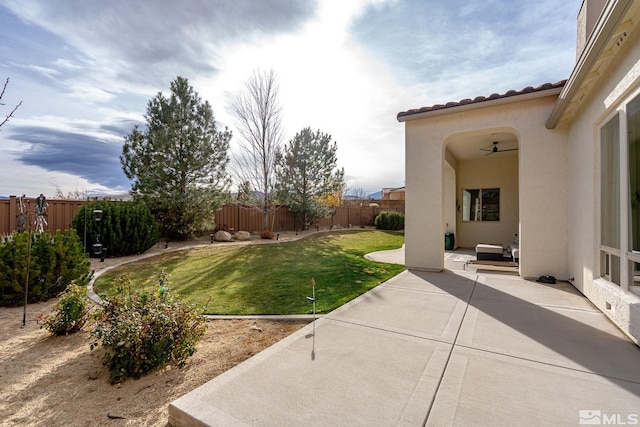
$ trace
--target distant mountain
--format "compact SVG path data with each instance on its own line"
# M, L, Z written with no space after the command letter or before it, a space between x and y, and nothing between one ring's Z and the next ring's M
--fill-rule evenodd
M367 197L371 199L375 199L377 200L382 198L382 191L379 191L368 195Z
M377 192L369 194L365 196L360 196L349 194L344 195L344 199L348 200L357 199L355 200L366 199L381 199L382 197L382 191Z

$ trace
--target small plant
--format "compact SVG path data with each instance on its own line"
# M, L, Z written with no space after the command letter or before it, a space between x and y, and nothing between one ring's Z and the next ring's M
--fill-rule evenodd
M107 300L106 304L96 315L97 325L92 334L94 341L91 345L91 349L100 344L106 349L105 362L109 367L113 383L129 377L138 378L157 367L170 363L176 363L179 368L185 364L186 359L195 353L195 347L206 331L206 320L199 309L185 303L170 293L168 274L162 271L159 280L158 292L131 292L130 279L125 276L118 279L117 287L120 291L118 295Z
M272 239L276 236L274 234L271 230L265 229L260 232L260 237L263 239Z
M66 335L79 331L85 324L89 316L90 303L87 297L87 289L72 282L60 296L60 298L55 305L53 309L53 313L45 318L41 327L45 328L53 335Z
M400 230L404 229L404 214L397 212L388 212L384 211L377 215L374 221L374 223L377 229L388 230Z

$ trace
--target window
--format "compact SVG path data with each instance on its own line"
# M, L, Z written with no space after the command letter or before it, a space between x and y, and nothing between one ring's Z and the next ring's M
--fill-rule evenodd
M489 189L473 189L463 190L463 221L500 221L500 188L491 188Z
M600 276L626 290L640 291L640 95L637 95L626 104L621 105L615 115L600 128L600 243L599 247L600 257Z
M627 105L628 158L629 178L629 222L630 226L629 233L629 249L631 253L629 255L629 284L633 286L640 286L640 96L638 96Z
M620 149L619 126L619 115L616 115L600 129L600 214L601 224L600 242L601 254L601 276L614 283L620 284L620 190Z
M628 105L627 114L627 130L629 137L628 141L629 185L630 197L629 201L630 207L630 218L631 232L629 247L633 252L640 252L640 95Z

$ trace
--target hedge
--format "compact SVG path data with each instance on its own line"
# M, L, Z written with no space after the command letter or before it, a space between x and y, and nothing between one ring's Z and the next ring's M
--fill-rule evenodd
M377 215L374 221L374 223L377 229L388 230L400 230L404 229L404 216L402 213L390 211L392 212L385 211Z
M141 202L107 201L90 201L78 210L72 221L72 226L86 244L87 253L97 241L98 234L100 242L107 250L107 256L124 256L142 253L154 245L159 239L158 225L145 204ZM100 221L95 220L93 214L94 210L102 210L102 217Z
M24 304L24 288L27 278L27 261L29 258L29 270L28 303L44 301L57 296L66 289L69 284L73 282L81 286L86 286L90 279L90 264L83 250L82 244L74 231L70 230L64 233L58 231L53 235L47 231L39 234L19 233L15 232L10 235L0 237L0 306L9 306L20 305ZM29 235L32 239L29 246Z

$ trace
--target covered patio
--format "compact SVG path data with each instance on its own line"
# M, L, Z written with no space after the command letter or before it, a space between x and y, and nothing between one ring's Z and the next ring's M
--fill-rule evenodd
M479 244L490 244L506 248L512 246L517 234L519 255L519 272L522 277L538 277L545 274L567 279L567 146L563 131L549 130L539 125L549 116L565 81L489 96L398 113L398 120L405 123L406 155L406 266L412 270L439 271L445 268L443 237L447 232L454 233L457 247L473 249Z

